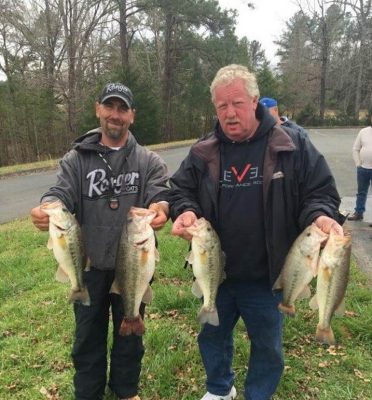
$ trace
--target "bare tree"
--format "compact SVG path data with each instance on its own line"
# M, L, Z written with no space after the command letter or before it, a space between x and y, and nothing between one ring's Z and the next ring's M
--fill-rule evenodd
M356 18L358 33L358 40L359 48L357 64L357 75L355 89L355 98L354 117L358 120L361 106L362 94L364 82L363 76L364 77L369 66L372 55L371 46L372 33L371 8L371 0L339 0L335 2L345 7L347 7L351 9ZM371 79L369 83L372 87Z
M340 24L343 18L343 14L338 6L329 1L323 0L317 0L311 5L309 0L297 0L298 5L302 13L310 17L307 26L308 35L311 40L313 45L317 51L317 59L319 63L319 115L321 123L324 119L326 101L327 81L332 49L340 33Z
M110 2L105 2L101 0L58 0L59 14L62 20L67 59L67 68L66 85L64 94L66 98L68 118L68 129L69 139L76 137L78 124L77 116L80 110L78 106L78 94L82 91L84 64L90 38L94 31L109 11L112 11L112 6Z
M148 6L145 0L116 0L118 4L119 12L120 41L120 45L121 63L123 70L129 70L129 59L130 49L131 43L136 32L137 28L133 26L130 26L129 20L135 15L149 7Z

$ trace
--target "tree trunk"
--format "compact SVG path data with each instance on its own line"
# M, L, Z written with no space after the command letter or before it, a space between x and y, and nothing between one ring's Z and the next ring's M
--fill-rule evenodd
M326 36L326 32L325 31L323 38L323 43L321 53L322 51L321 63L320 86L320 101L319 110L320 122L323 123L324 119L325 112L326 90L327 75L329 58L328 53L328 41ZM326 30L326 28L323 29Z
M166 15L165 42L164 66L163 87L163 139L167 142L172 140L173 133L172 114L172 97L173 91L174 67L173 45L172 40L175 18L174 14L171 12L167 12Z
M120 45L121 61L121 65L123 70L129 70L129 51L128 40L127 17L127 0L121 0L119 4L120 18L120 23L119 21L120 29Z

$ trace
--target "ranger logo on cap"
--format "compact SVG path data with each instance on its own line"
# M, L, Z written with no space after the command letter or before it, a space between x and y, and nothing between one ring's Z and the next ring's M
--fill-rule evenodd
M133 95L130 89L126 86L120 83L109 83L107 84L106 84L100 96L99 103L103 103L110 98L118 98L122 100L127 104L128 108L133 108L134 104L134 100Z

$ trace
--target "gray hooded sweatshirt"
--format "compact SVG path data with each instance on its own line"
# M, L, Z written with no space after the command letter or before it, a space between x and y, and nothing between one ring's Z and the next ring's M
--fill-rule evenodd
M76 217L82 229L83 240L86 252L90 260L92 267L102 270L110 270L115 268L117 249L119 240L128 211L131 206L147 208L151 203L167 200L168 186L168 172L164 161L155 153L139 145L134 137L130 132L126 145L118 150L114 150L100 144L101 135L100 128L87 132L76 140L71 149L60 162L57 178L57 183L42 196L41 202L52 201L57 199L61 200ZM109 206L109 199L114 196L119 202L119 208L113 211Z

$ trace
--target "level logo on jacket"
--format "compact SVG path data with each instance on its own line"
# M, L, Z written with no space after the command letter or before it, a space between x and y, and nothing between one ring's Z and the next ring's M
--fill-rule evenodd
M221 183L221 187L224 188L242 187L243 186L262 185L262 176L260 176L258 166L252 167L252 163L247 163L244 168L240 168L240 172L236 166L232 166L228 169L223 171L223 178Z

